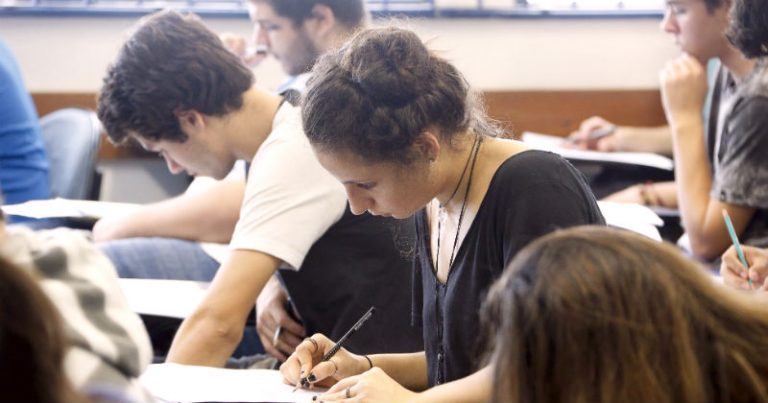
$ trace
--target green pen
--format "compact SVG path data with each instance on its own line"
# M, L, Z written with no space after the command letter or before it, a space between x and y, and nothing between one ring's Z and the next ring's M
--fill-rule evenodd
M731 220L727 211L728 210L723 209L722 212L724 219L729 235L736 250L738 256L742 264L747 271L747 278L750 289L752 289L752 282L749 276L749 266L739 242L738 238L736 234Z

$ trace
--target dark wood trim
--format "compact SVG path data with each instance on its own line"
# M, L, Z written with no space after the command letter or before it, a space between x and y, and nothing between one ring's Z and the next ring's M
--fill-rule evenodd
M516 137L525 131L531 131L564 136L576 129L581 121L591 116L599 115L619 125L646 126L658 126L666 124L659 91L655 90L606 90L596 91L570 90L566 91L490 91L483 94L489 116L501 122L507 130L507 134Z
M665 119L658 89L646 90L574 90L540 91L529 90L521 91L488 91L483 94L489 116L498 121L505 127L508 136L519 136L524 130L565 136L575 129L582 120L594 115L599 115L620 125L653 126L665 125ZM55 93L39 92L31 94L41 116L58 109L66 107L96 108L96 93ZM103 141L100 155L100 159L116 159L152 155L134 148L116 148L107 141Z

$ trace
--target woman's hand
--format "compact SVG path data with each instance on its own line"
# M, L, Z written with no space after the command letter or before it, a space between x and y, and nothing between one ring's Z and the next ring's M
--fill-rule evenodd
M309 338L303 340L296 348L294 353L279 367L285 383L306 387L314 385L329 387L335 384L340 380L363 372L369 369L369 362L365 357L353 354L342 348L327 361L321 361L326 352L332 349L335 343L322 334L315 334Z
M375 367L359 375L349 377L338 382L324 394L317 396L317 401L325 402L338 401L344 402L387 403L401 403L413 400L418 394L408 390L401 386L378 367Z
M722 255L721 268L720 273L724 283L732 287L749 290L750 289L759 289L764 291L768 291L768 251L762 249L744 245L742 249L749 266L748 270L742 264L733 245ZM752 282L751 287L748 280Z

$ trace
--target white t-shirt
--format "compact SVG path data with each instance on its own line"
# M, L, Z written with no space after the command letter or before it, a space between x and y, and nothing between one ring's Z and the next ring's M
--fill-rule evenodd
M346 194L343 186L319 164L303 131L299 109L284 103L275 115L271 132L253 158L248 176L243 203L233 237L230 243L230 249L253 250L265 253L282 260L285 264L280 268L299 268L312 245L335 223L342 217L346 207Z

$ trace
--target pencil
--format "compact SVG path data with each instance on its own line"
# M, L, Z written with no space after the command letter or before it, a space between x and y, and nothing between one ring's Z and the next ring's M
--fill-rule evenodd
M739 241L734 228L732 222L726 209L723 209L722 212L724 219L729 235L736 250L738 256L742 264L747 271L747 279L749 287L752 288L752 282L749 276L749 266L739 242Z

